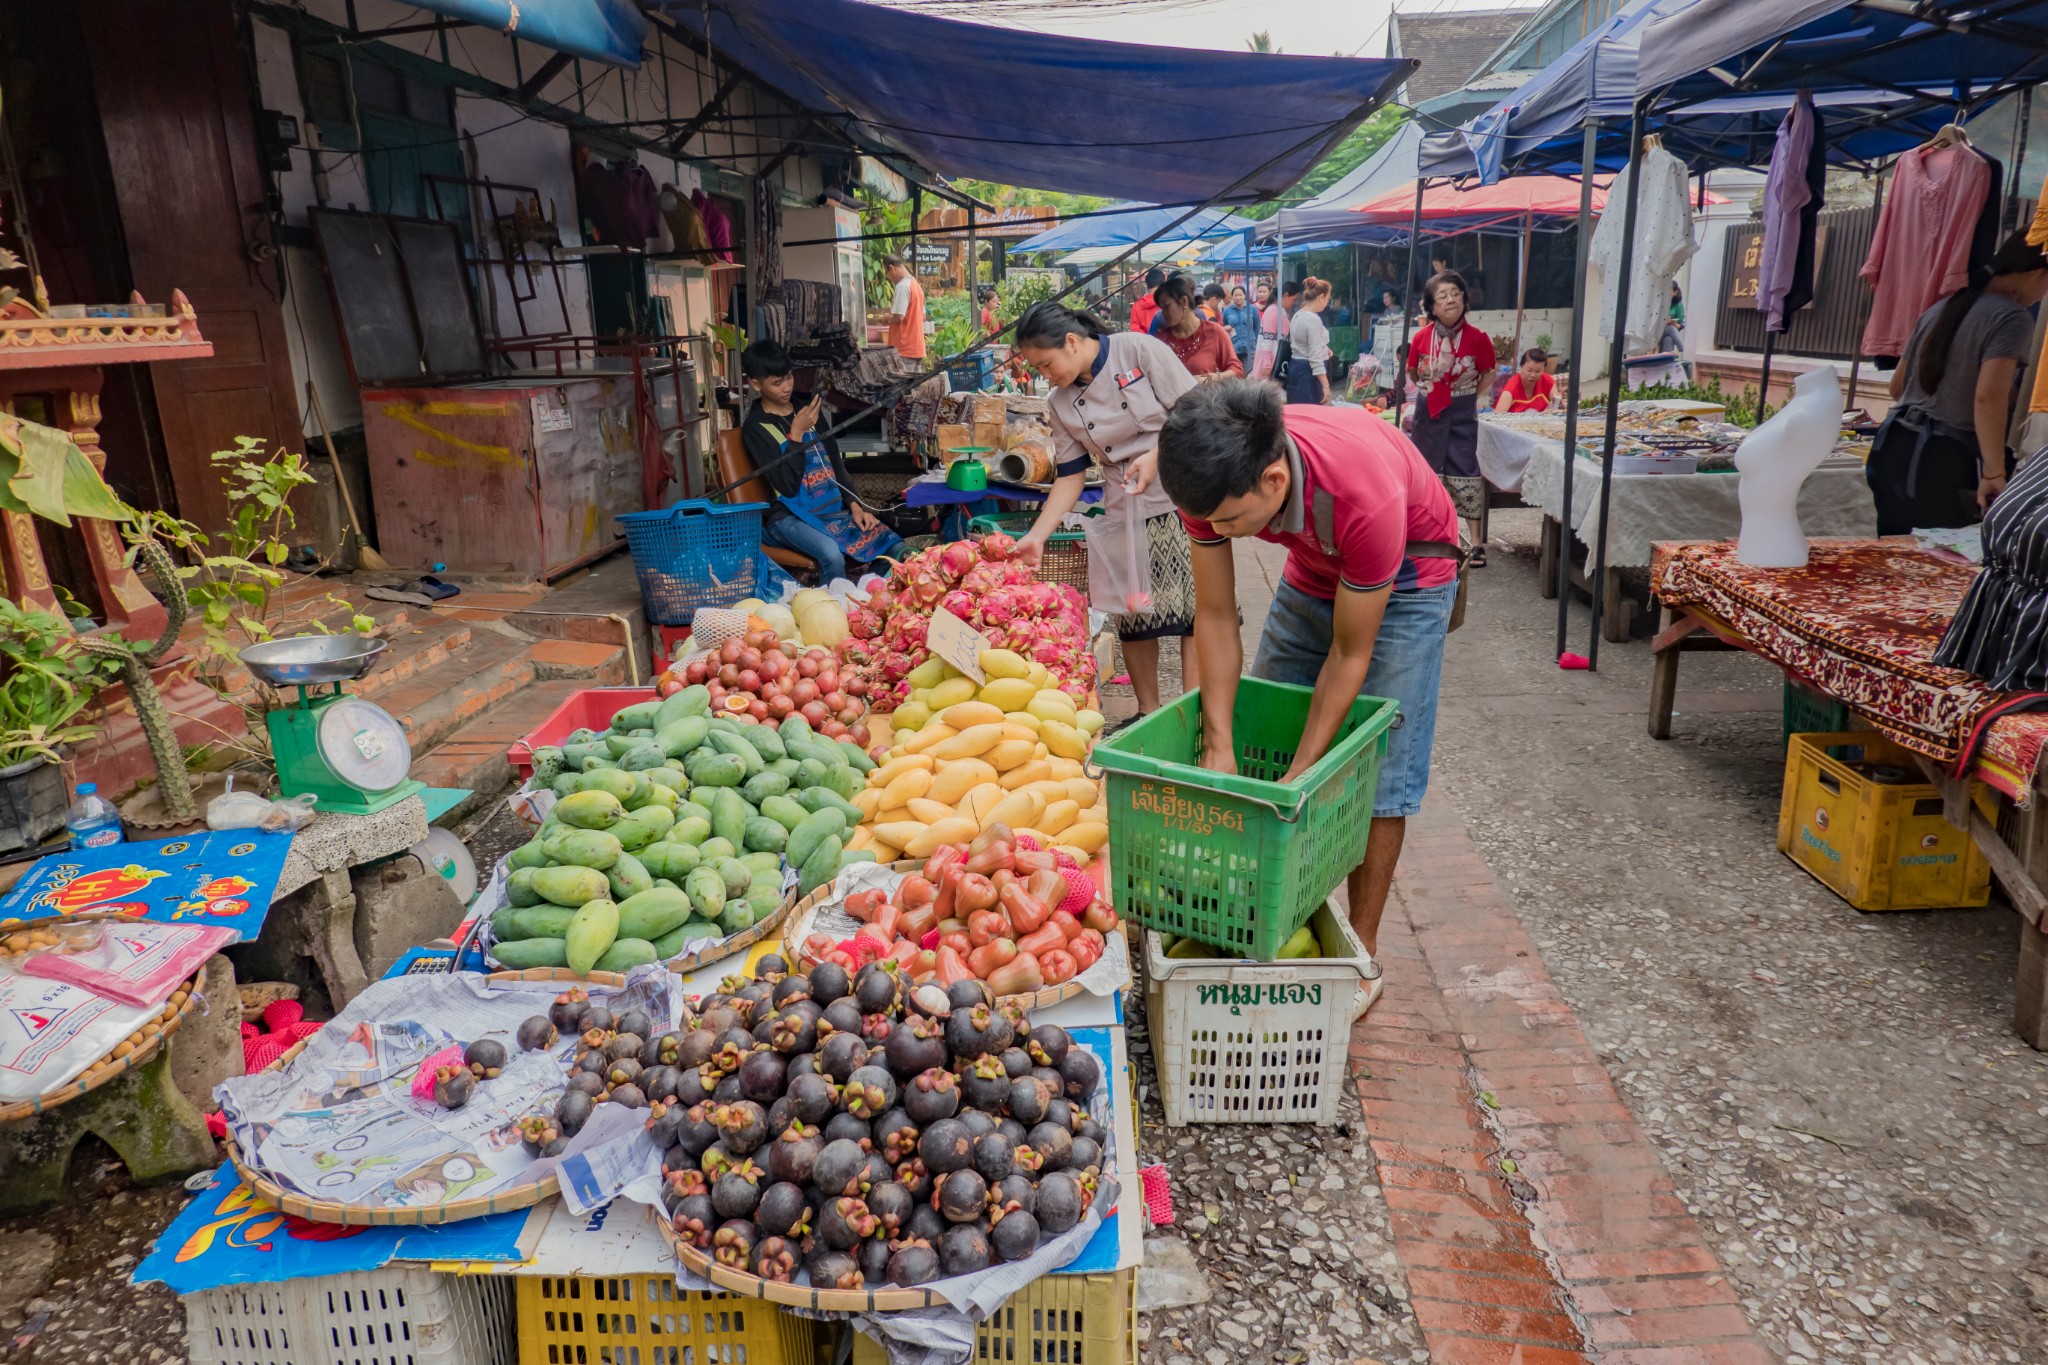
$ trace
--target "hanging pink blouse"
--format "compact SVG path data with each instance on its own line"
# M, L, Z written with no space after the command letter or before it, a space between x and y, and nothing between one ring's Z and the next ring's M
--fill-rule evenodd
M1886 191L1881 216L1860 276L1875 288L1862 344L1863 355L1903 356L1915 322L1930 305L1967 284L1972 235L1991 186L1988 164L1965 146L1919 148L1900 157Z

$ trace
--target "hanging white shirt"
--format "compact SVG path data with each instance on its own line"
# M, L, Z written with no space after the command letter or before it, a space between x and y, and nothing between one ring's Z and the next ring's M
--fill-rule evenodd
M1680 159L1659 147L1644 153L1640 160L1642 187L1638 203L1635 244L1624 316L1625 353L1633 355L1654 353L1658 348L1669 313L1671 285L1678 271L1696 250L1686 169ZM1595 320L1600 335L1611 339L1614 329L1614 289L1619 276L1630 171L1625 168L1608 190L1605 208L1595 228L1589 249L1589 266L1602 271L1603 297Z

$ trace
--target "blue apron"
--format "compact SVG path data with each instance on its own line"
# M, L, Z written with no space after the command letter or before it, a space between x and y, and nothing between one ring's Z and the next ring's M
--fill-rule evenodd
M836 480L826 444L817 434L807 434L802 478L797 494L779 499L784 507L804 523L832 538L849 562L866 564L886 555L895 555L902 545L901 539L882 522L865 532L852 521Z

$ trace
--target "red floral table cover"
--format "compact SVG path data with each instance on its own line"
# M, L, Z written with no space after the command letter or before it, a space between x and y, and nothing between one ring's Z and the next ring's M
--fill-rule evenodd
M1809 564L1801 569L1767 569L1738 563L1733 541L1659 543L1653 551L1652 588L1663 603L1700 615L1716 632L1775 662L1865 716L1886 736L1959 772L1974 757L1976 774L2023 803L2029 799L2033 774L2048 740L2048 715L2008 714L2047 701L2042 693L1994 691L1967 673L1933 664L1931 657L1977 570L1971 566L1936 557L1904 539L1819 539L1811 542Z

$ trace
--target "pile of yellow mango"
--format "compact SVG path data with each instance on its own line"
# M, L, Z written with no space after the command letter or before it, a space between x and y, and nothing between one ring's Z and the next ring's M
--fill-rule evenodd
M873 849L879 862L927 857L940 846L968 842L998 822L1050 849L1062 848L1084 867L1109 836L1104 786L1087 775L1082 764L1105 718L1097 711L1081 708L1054 685L1044 666L1005 649L984 649L977 660L988 681L978 684L935 657L910 674L911 698L890 717L893 742L852 802L864 815L846 850Z

